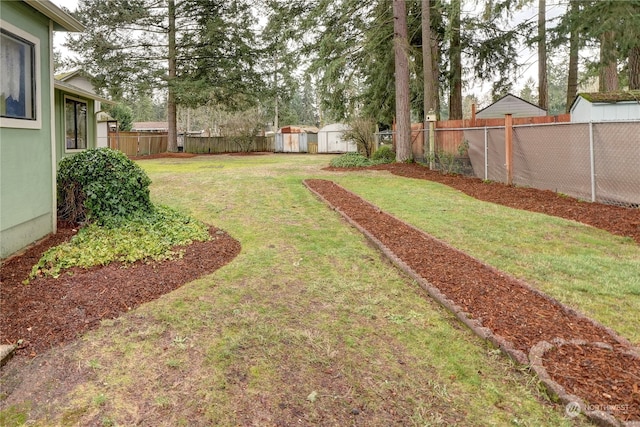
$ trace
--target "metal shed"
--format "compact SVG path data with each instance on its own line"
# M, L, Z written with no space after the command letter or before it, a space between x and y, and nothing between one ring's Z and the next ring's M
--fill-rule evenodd
M522 117L530 117L545 116L547 115L547 111L523 99L511 94L508 94L492 104L476 113L476 118L480 119L497 118L503 118L507 114L512 114L513 118Z
M288 126L279 129L275 136L275 152L296 153L304 153L309 152L309 143L317 143L318 139L318 130L316 127L306 126Z
M348 125L340 123L327 125L320 129L318 133L318 153L340 153L355 152L357 151L357 147L355 143L344 140L343 135L345 131L351 129Z
M634 120L640 120L640 90L629 91L598 93L582 93L577 96L571 107L571 122L590 122Z

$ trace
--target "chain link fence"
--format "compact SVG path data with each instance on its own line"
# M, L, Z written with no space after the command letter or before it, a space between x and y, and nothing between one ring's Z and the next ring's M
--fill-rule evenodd
M621 122L563 123L513 126L513 184L549 190L582 199L624 206L640 206L640 121ZM468 151L474 175L482 179L505 182L507 178L505 151L505 127L487 127L483 128L467 128L462 130L464 139L469 145Z

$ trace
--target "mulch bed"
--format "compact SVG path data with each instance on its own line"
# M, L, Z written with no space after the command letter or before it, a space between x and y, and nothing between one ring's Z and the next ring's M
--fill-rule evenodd
M184 257L174 260L148 263L139 261L128 266L117 263L89 269L72 268L58 278L40 277L32 280L27 284L22 283L28 278L32 267L46 250L69 239L77 231L62 224L57 234L51 236L31 247L22 254L11 258L4 262L0 271L0 282L2 286L0 320L0 344L19 344L16 354L33 357L52 348L75 339L82 333L98 325L101 319L114 318L146 302L151 301L197 278L215 271L235 258L241 249L239 242L221 230L210 227L211 241L197 242L183 248Z
M623 407L629 409L624 413L614 414L624 420L640 420L640 392L634 392L640 383L639 372L629 365L626 352L631 347L627 341L618 337L611 331L577 314L512 277L498 271L389 215L329 180L308 180L304 183L357 225L376 239L392 254L435 288L470 318L489 329L509 346L525 355L540 341L550 341L558 339L608 343L613 350L597 356L605 363L599 363L597 371L592 369L594 362L581 349L563 348L570 358L583 361L570 372L553 365L553 358L544 361L553 379L560 383L566 373L582 386L577 394L598 407ZM606 401L602 400L602 390L606 390ZM631 369L621 370L618 366L627 366Z

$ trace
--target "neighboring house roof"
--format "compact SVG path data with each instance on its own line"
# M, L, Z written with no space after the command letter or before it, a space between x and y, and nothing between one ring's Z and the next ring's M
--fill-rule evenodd
M526 117L543 116L547 115L547 111L523 99L511 94L507 94L494 103L483 109L479 110L476 114L476 118L497 118L504 117L505 114L512 114L513 117Z
M98 101L102 103L111 104L115 104L115 102L107 99L85 90L64 82L59 80L54 80L54 88L79 96Z
M132 126L132 131L168 131L168 122L134 122Z
M57 30L73 32L81 32L85 30L83 24L48 0L22 0L27 4L50 19L54 22L54 30Z
M586 93L582 93L578 94L574 101L574 104L580 97L592 103L613 103L633 101L640 102L640 90L632 90L628 91L600 92Z

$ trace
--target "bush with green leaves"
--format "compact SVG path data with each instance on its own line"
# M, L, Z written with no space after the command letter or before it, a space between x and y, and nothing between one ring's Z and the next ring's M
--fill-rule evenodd
M376 163L361 154L357 153L347 153L337 157L333 158L330 163L330 166L335 167L347 168L350 167L363 167L370 166Z
M372 156L372 160L380 164L385 163L391 163L395 162L396 156L395 152L392 150L391 146L386 145L381 147L377 150L376 150Z
M58 191L58 216L62 220L74 223L95 222L105 225L118 222L124 219L151 214L154 209L149 193L150 179L142 169L122 152L108 148L88 149L60 161L57 177Z
M127 264L140 260L164 260L182 256L174 248L178 246L187 245L195 241L205 241L210 239L208 228L205 224L166 206L157 206L153 213L145 217L140 216L120 223L117 227L103 227L93 223L81 228L70 241L47 250L36 265L32 269L31 277L43 275L58 277L63 269L74 267L88 268L93 266L104 265L117 261Z

